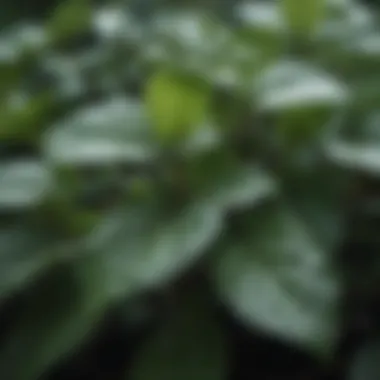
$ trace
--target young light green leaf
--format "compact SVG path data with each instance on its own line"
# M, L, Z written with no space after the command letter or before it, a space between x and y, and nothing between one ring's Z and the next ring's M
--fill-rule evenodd
M132 366L128 379L135 380L150 380L156 378L171 380L222 380L227 378L227 369L226 344L220 327L208 303L197 303L185 298L186 306L178 305L177 315L145 344L137 356Z
M0 373L9 380L36 380L58 360L79 345L96 324L100 318L106 304L106 296L102 269L96 257L88 258L57 267L32 290L29 298L9 334L9 340L5 342L0 352ZM14 365L21 362L23 365Z
M180 137L189 135L195 127L201 124L206 116L209 100L209 90L207 86L196 82L198 81L185 78L165 72L158 72L149 80L145 95L147 107L158 136L164 141L169 141L174 140Z
M237 241L231 241L230 245L223 248L216 260L214 270L215 285L223 301L232 308L233 312L246 323L260 328L281 338L317 352L330 352L335 342L337 302L339 293L337 280L330 267L330 256L319 247L296 215L281 206L275 205L272 209L265 207L256 216L247 237Z
M153 141L150 135L150 125L143 105L134 99L120 98L113 98L103 103L81 110L57 125L53 130L48 132L45 141L45 152L48 158L58 164L83 165L106 165L112 163L122 163L127 162L138 163L153 159L157 156Z
M203 203L196 203L180 211L176 215L168 216L158 210L153 210L146 206L136 205L125 210L121 210L107 218L89 238L89 244L96 250L104 253L104 264L110 279L111 293L116 297L137 289L151 286L155 286L172 279L202 257L221 232L223 223L221 212L215 206Z
M280 0L283 16L291 30L302 36L307 35L315 31L317 27L324 18L326 9L326 4L328 0Z
M33 161L13 161L11 162L0 165L0 208L5 209L23 209L32 207L38 205L48 193L52 185L52 179L48 168L41 163Z
M48 21L46 28L54 42L61 42L75 37L89 30L91 19L91 8L89 0L68 0L58 5L54 11L51 18Z

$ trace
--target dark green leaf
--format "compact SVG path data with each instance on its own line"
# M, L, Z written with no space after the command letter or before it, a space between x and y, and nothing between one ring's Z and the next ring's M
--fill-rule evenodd
M242 208L249 206L253 206L270 197L277 193L277 185L275 180L263 169L257 166L223 166L222 170L217 170L213 176L212 174L207 178L203 195L207 201L226 211L231 209Z
M23 286L28 284L37 274L41 272L49 266L54 258L51 248L51 240L48 236L44 236L41 232L23 225L18 226L8 227L0 230L0 244L1 248L0 259L0 299L6 298L10 294Z
M218 238L222 228L222 216L219 209L213 205L201 203L196 203L178 211L175 215L167 216L160 210L154 210L146 206L137 206L118 211L105 220L89 239L89 243L97 250L103 252L105 264L109 275L113 294L117 296L142 287L157 285L170 280L177 275L185 270L203 256L212 243Z
M338 287L337 281L329 262L330 256L319 247L297 215L285 208L278 206L271 208L263 208L262 213L257 213L247 237L237 241L233 239L227 247L221 249L220 255L215 264L215 279L217 288L222 298L243 321L290 341L314 351L331 352L335 342Z

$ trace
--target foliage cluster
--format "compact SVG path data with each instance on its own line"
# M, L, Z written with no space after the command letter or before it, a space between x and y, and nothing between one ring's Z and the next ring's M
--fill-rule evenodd
M0 38L0 291L1 302L0 377L6 380L38 380L89 341L111 309L115 311L127 337L153 320L156 326L138 348L122 377L133 380L222 380L230 377L234 347L223 319L226 315L251 333L264 335L316 358L322 367L331 368L344 340L365 305L375 307L379 301L380 155L380 18L379 9L354 0L297 0L234 2L102 1L70 0L56 5L40 1L23 9L21 1L3 7ZM380 378L378 314L366 311L364 317L376 315L370 323L370 341L362 331L362 342L346 370L350 380L374 380Z

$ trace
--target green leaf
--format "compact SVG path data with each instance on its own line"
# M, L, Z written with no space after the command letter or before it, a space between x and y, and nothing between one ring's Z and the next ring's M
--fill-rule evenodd
M210 308L210 303L201 302L185 298L180 305L176 305L176 315L171 319L145 344L137 355L128 378L132 380L150 380L156 378L171 380L222 380L227 378L227 370L226 343L219 325Z
M142 35L142 30L141 26L137 21L133 14L124 8L123 4L111 4L95 10L93 20L93 24L96 34L105 42L110 43L111 41L116 39L125 41L129 43L141 43L140 39Z
M219 130L213 123L206 122L198 126L188 137L179 148L182 155L184 155L192 157L211 152L216 148L221 146L222 142L222 136Z
M275 180L264 169L257 166L245 166L223 165L222 169L210 174L209 178L205 179L205 187L202 192L202 196L209 202L226 211L233 209L243 209L250 206L254 206L264 200L277 194L277 185Z
M215 285L223 301L230 306L235 314L249 325L253 325L288 341L299 345L317 353L330 353L335 343L338 290L337 279L330 266L330 256L319 247L298 216L284 207L276 205L272 208L264 207L254 218L246 236L237 241L232 240L229 245L222 248L215 263L214 272Z
M380 141L373 141L366 143L359 142L357 143L340 140L330 141L326 147L326 151L329 159L338 165L349 169L363 172L369 175L380 176Z
M67 0L63 2L55 9L53 14L47 25L47 29L53 41L58 42L73 38L88 30L90 26L91 16L91 8L89 0Z
M297 211L305 224L308 227L316 241L326 252L334 253L342 242L344 234L344 222L347 195L349 189L348 184L348 178L341 173L336 171L323 171L319 172L311 171L310 174L305 175L304 180L293 178L293 188L291 185L292 192L289 196L289 200Z
M32 161L10 161L12 162L0 165L0 176L1 180L0 185L0 209L23 209L32 207L38 205L45 198L52 186L52 178L47 167L41 163Z
M278 6L273 2L244 2L239 6L237 8L238 18L242 21L244 26L250 28L267 31L274 33L282 33L286 30L286 26L279 10Z
M322 71L315 67L300 62L288 60L277 63L267 68L262 75L256 84L255 90L257 98L258 107L265 111L274 112L281 112L289 110L306 109L321 107L326 107L330 108L344 105L348 99L349 94L347 88L335 78L328 73Z
M153 160L156 156L157 151L151 138L150 127L143 105L134 99L112 98L104 102L81 110L61 122L46 134L44 147L47 158L58 164L79 166L84 165L105 165L117 163L141 163Z
M64 264L56 268L41 282L31 289L28 301L9 333L8 338L0 352L0 373L9 380L38 380L44 372L71 350L75 349L93 328L100 318L105 306L106 296L102 268L96 258L87 257L70 264Z
M209 73L215 65L215 63L226 57L224 53L229 44L231 37L231 32L217 21L212 14L208 13L204 14L195 11L169 11L165 10L155 15L152 25L153 31L153 36L152 40L142 47L142 51L145 59L151 61L165 63L185 71L201 74Z
M280 3L282 7L283 16L291 30L298 34L303 35L308 34L315 31L317 27L324 18L326 9L327 0L281 0Z
M0 244L1 248L0 257L0 300L4 299L11 294L27 284L50 265L54 259L52 249L52 242L51 237L25 225L20 225L16 226L10 226L0 230Z
M149 81L145 94L147 107L158 136L164 141L171 141L183 136L186 136L205 119L209 101L209 90L207 86L200 83L196 80L186 78L166 72L157 72Z
M16 93L10 94L15 97L10 96L6 105L2 104L1 107L2 118L0 120L0 139L4 139L12 141L19 140L32 140L36 138L44 128L51 120L53 115L56 110L58 105L53 95L48 92L44 92L32 97L27 96L25 93Z
M205 254L212 243L218 238L222 228L222 216L219 210L212 205L201 203L194 203L172 215L167 215L160 209L155 209L148 204L131 206L125 209L121 209L104 220L89 238L89 243L92 248L103 253L105 265L109 276L112 289L111 291L116 297L137 289L158 285L169 281L192 265Z

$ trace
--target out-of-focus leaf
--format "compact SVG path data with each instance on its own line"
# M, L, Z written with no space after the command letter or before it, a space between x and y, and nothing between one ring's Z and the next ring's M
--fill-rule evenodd
M0 299L4 299L10 294L28 283L39 273L49 266L54 259L54 255L51 250L52 242L49 236L44 236L41 232L23 225L18 226L11 226L0 230L0 243L1 247L0 256Z
M286 25L282 16L279 8L275 2L256 1L254 2L244 2L238 7L237 11L239 19L241 20L246 27L278 33L283 33L286 29Z
M146 99L147 107L158 136L164 141L170 141L179 137L187 136L192 128L199 126L205 118L208 107L209 99L209 90L207 86L195 80L185 78L165 72L158 72L149 81L146 91Z
M281 0L280 2L283 14L286 21L291 30L300 35L307 35L316 30L317 26L323 19L325 15L327 0Z
M183 11L165 11L160 11L153 23L154 32L159 41L163 42L165 46L171 46L178 53L183 54L181 61L187 66L186 58L191 58L193 54L193 61L197 60L208 59L218 54L226 45L231 37L231 35L226 27L216 22L209 13L203 15L199 12Z
M140 25L130 12L129 12L123 7L113 5L100 8L94 12L94 16L92 21L95 31L104 42L109 42L113 40L120 40L129 43L138 43L142 35L142 29Z
M214 272L217 289L223 301L227 303L235 314L248 324L253 325L320 354L330 353L334 346L336 335L336 315L338 304L338 288L337 279L330 266L330 256L316 244L313 236L307 230L296 214L277 204L273 209L265 208L256 215L247 236L239 241L232 240L229 245L222 249L215 263Z
M359 39L376 25L376 19L374 14L366 5L361 2L348 0L329 0L326 4L326 16L317 29L316 34L317 40L324 43L324 48L329 46L339 55L344 59L342 52L338 47L343 47ZM326 54L328 50L324 50L324 54Z
M244 2L237 7L237 16L241 23L241 27L239 34L243 40L247 42L253 49L256 49L256 62L254 66L260 69L267 66L269 62L277 61L284 49L285 38L287 35L287 28L278 6L277 2L258 1L253 2Z
M30 161L13 161L11 162L0 165L0 209L23 209L32 207L39 204L47 194L52 185L52 179L48 168L44 165L42 163Z
M136 99L112 98L105 102L80 110L63 121L58 123L53 129L46 134L45 143L45 151L47 158L58 164L79 166L84 165L107 165L111 163L139 163L149 161L155 158L157 152L151 134L150 124L146 115L144 106Z
M58 267L32 289L27 303L9 333L8 340L0 351L0 373L9 380L35 380L40 379L42 374L71 350L75 350L94 326L100 318L106 304L106 296L104 280L102 269L96 257L88 257Z
M364 36L360 36L348 42L347 48L350 52L355 53L359 55L360 59L377 58L378 63L380 60L380 33L373 32L367 34Z
M349 169L361 171L370 175L379 176L380 174L380 141L374 141L366 143L357 143L340 140L336 141L331 141L326 148L328 157L338 165Z
M149 380L157 377L162 379L173 380L181 379L186 380L222 380L226 378L228 373L227 369L226 342L217 320L215 319L209 304L193 295L191 300L185 296L180 305L176 305L177 309L175 316L148 341L139 352L134 362L128 378L132 380Z
M201 154L207 153L220 146L222 142L222 136L220 131L212 122L206 122L202 125L201 125L194 130L183 143L180 147L181 153L186 156L195 156Z
M146 287L159 285L171 280L186 269L204 255L212 243L218 238L222 228L222 216L219 209L214 206L202 203L195 203L179 211L176 215L166 216L162 211L145 206L139 205L120 210L106 219L94 232L89 239L89 243L95 250L103 252L105 264L112 284L112 291L115 296Z
M328 158L337 165L344 168L365 173L370 175L377 176L380 174L380 113L377 111L374 112L370 109L365 109L359 113L350 113L346 115L345 120L347 125L346 128L341 128L336 131L334 136L325 142L325 151Z
M5 105L1 105L2 118L0 120L0 139L19 140L32 140L39 136L46 126L46 124L50 121L57 106L56 98L50 93L43 93L30 98L25 94L16 93L8 99L8 103Z
M380 356L380 348L379 341L375 340L371 342L366 344L359 349L350 365L348 380L360 380L364 379L369 380L375 380L379 378L380 374L380 368L379 364Z
M91 22L91 8L89 0L67 0L58 5L47 25L47 30L49 31L49 35L54 41L58 42L73 38L86 31L90 28Z
M319 246L323 247L324 250L333 254L342 242L344 236L345 226L345 214L350 187L349 188L350 178L345 172L320 166L316 168L315 165L304 166L304 169L287 176L284 186L288 196L288 199Z
M152 26L151 38L141 47L141 52L144 62L149 62L154 65L163 64L167 67L178 69L180 72L198 75L207 81L218 83L223 82L224 79L222 74L225 70L226 66L230 67L231 61L236 55L233 51L235 48L233 41L233 35L230 30L215 20L215 14L186 11L165 11L156 14ZM230 54L226 55L225 51L230 51Z
M207 201L226 211L255 205L261 201L276 194L278 189L276 182L265 170L257 166L241 166L237 167L227 166L213 174L211 172L209 178L205 179L206 183L201 193Z
M324 106L329 108L339 106L347 102L349 94L347 88L335 78L329 74L311 66L295 61L283 61L271 66L263 72L262 76L256 84L255 91L257 95L258 106L263 110L274 112L298 109L313 108Z

